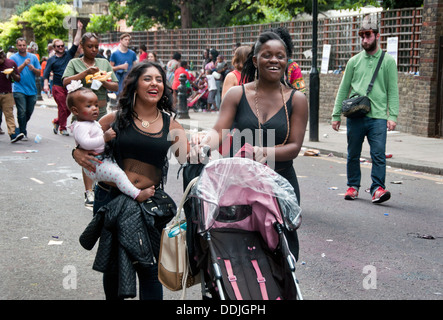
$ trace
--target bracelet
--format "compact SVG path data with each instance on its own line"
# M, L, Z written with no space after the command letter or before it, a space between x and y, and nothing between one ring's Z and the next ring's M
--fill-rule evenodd
M80 146L78 145L72 149L72 153L71 154L73 159L75 160L74 155L75 150Z

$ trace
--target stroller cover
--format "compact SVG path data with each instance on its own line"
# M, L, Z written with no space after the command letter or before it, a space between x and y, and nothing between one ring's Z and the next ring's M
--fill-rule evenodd
M277 244L268 230L271 225L275 220L291 231L299 227L301 220L301 211L292 185L283 177L267 166L247 158L234 157L211 161L205 167L196 186L190 191L190 196L200 199L203 203L204 208L201 213L199 231L202 233L212 228L225 227L259 231L272 250ZM239 206L246 205L251 206L254 214L249 218L236 222L231 221L228 226L217 219L223 207Z
M301 218L301 211L293 188L287 180L267 166L247 158L234 157L211 161L206 165L194 187L190 192L190 197L198 199L199 205L198 219L193 222L198 224L197 231L202 237L202 248L208 255L207 264L199 267L208 270L211 264L209 257L220 265L220 277L223 281L223 290L219 289L214 291L224 291L228 299L290 299L296 296L294 288L285 280L290 272L284 264L286 258L282 252L276 253L280 248L282 236L276 231L275 224L279 224L290 230L298 229ZM208 278L214 277L212 273Z

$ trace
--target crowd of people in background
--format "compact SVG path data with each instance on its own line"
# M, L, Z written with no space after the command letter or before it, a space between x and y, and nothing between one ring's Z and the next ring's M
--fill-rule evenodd
M113 50L100 48L95 57L108 60L117 78L119 88L115 93L117 97L122 87L124 78L133 65L139 62L146 61L158 63L166 72L168 84L173 90L174 105L178 104L177 95L177 90L180 83L178 79L181 73L185 73L187 78L188 100L196 100L191 104L195 112L218 112L221 104L221 99L229 87L241 84L240 76L242 63L245 59L250 46L242 46L239 42L234 45L232 61L226 61L224 56L218 52L216 48L208 48L202 51L201 62L193 63L183 59L180 52L174 52L170 60L165 63L158 58L155 52L149 51L147 45L143 44L137 48L131 45L131 34L122 34L117 48ZM46 94L48 98L55 98L58 108L58 117L53 120L53 129L55 134L69 135L66 125L66 120L70 114L64 102L66 98L66 92L60 95L59 92L64 90L61 79L64 69L69 61L75 57L83 57L83 48L75 40L69 50L64 45L64 41L56 39L47 45L47 55L39 57L38 52L38 47L34 41L26 46L26 52L35 55L39 63L39 74L35 73L38 83L35 90L42 89L41 94ZM289 81L297 91L305 92L305 86L300 68L296 62L291 60L288 66L287 76ZM32 105L36 105L32 100L28 107L21 107L20 114L16 116L24 128L25 119L30 118ZM17 53L17 46L9 46L6 55L7 60ZM2 109L0 109L0 134L6 133L1 129L2 117ZM22 130L24 135L23 139L27 140L26 129ZM33 90L29 96L38 96L40 92L34 94ZM26 116L24 109L28 110ZM236 55L237 48L239 51Z
M173 53L170 60L166 62L161 61L154 52L148 50L147 45L142 44L138 49L131 45L131 35L127 33L121 35L118 47L113 50L100 48L100 36L90 32L82 34L83 25L79 19L76 34L69 49L61 39L55 39L47 45L47 54L40 58L36 42L29 43L23 38L17 39L16 46L10 46L6 52L0 51L0 86L2 93L0 107L0 135L5 133L1 128L3 112L7 123L7 129L12 143L29 139L26 128L38 99L43 95L56 100L58 111L57 117L52 120L52 129L54 134L69 136L70 124L67 123L71 112L66 104L67 91L66 86L73 80L81 80L85 87L92 88L99 98L100 118L107 114L112 95L118 101L126 76L135 65L142 62L152 62L158 64L165 71L167 83L172 90L173 108L178 109L178 92L180 84L180 74L186 75L187 106L197 112L219 112L223 97L231 87L246 83L241 77L242 68L251 49L249 45L234 44L232 61L226 61L225 57L215 48L208 48L202 51L201 62L187 61L179 51ZM304 92L304 84L301 71L296 62L291 60L288 66L286 77L295 89ZM92 181L84 174L85 190L85 205L93 206ZM109 72L113 75L93 84L91 78L96 76L98 72L103 73ZM2 72L10 67L13 71L10 76ZM14 118L13 109L15 105L17 109L17 119ZM76 120L76 116L72 114L71 123Z

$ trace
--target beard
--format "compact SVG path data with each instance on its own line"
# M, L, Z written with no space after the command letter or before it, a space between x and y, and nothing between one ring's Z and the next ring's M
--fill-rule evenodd
M377 41L375 38L374 41L370 43L362 43L362 45L363 49L367 52L371 52L375 50L377 46Z

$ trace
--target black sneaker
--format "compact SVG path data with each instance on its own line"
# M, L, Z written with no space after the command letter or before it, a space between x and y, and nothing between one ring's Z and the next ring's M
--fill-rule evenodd
M11 135L11 143L14 143L23 139L26 136L22 133L17 134Z

